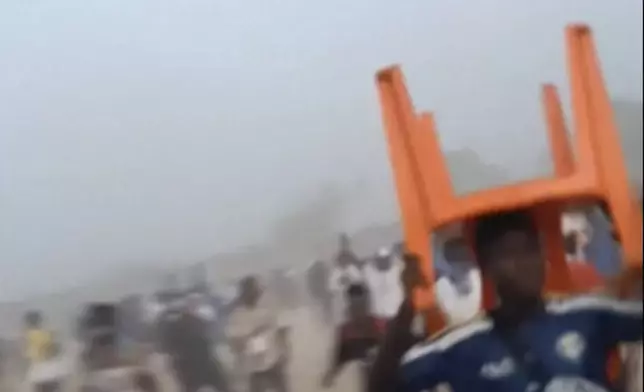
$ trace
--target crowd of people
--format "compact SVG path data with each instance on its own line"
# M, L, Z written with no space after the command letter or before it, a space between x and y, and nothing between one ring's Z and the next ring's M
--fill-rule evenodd
M641 294L628 300L592 295L553 300L543 296L546 267L536 228L529 215L521 211L480 218L475 227L473 251L457 229L447 228L432 239L437 279L434 283L439 314L443 315L445 330L434 330L412 305L412 293L419 285L428 285L418 268L417 256L406 251L401 243L385 246L366 257L356 255L347 236L342 236L333 261L313 261L302 277L285 268L262 276L250 275L240 278L234 295L221 295L203 280L184 289L167 285L152 297L130 296L115 304L89 304L77 322L75 339L81 343L80 364L86 376L82 383L84 391L161 391L150 363L160 358L183 392L196 392L208 387L215 391L291 392L289 369L293 360L293 324L288 318L288 310L300 306L304 285L309 296L308 306L320 323L333 332L326 369L320 369L319 387L330 389L348 362L359 365L363 391L376 392L408 391L419 392L448 387L454 392L497 391L501 392L640 391L624 372L615 377L606 372L610 350L625 342L642 343L641 285L630 294ZM621 264L618 243L611 231L609 219L597 208L566 214L563 224L567 258L575 277L590 289L617 275ZM25 318L27 377L35 391L62 391L67 368L55 360L63 351L40 312L30 312ZM492 282L498 297L498 307L480 316L483 275ZM637 353L641 369L641 346L626 357L628 364Z

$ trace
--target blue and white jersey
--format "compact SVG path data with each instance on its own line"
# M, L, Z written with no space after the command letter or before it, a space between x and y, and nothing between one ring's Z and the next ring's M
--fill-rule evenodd
M402 360L401 375L405 392L418 392L430 390L439 384L449 384L454 392L607 392L611 390L606 375L606 364L609 353L621 342L636 342L642 340L642 301L622 301L600 296L581 296L548 302L544 311L525 322L515 331L513 342L519 342L522 349L518 350L497 329L490 318L481 318L452 329L438 337L411 349Z

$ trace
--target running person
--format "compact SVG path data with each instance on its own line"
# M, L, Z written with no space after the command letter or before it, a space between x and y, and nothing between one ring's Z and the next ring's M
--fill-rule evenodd
M248 376L249 392L263 392L267 391L286 392L290 390L288 379L288 368L290 353L289 327L275 310L263 301L262 290L258 281L254 276L244 277L240 283L240 293L238 305L229 318L226 330L226 335L240 367Z
M403 288L400 281L400 277L402 270L402 265L393 255L390 249L385 247L379 250L373 260L365 265L363 270L364 272L365 282L371 297L370 305L372 314L381 320L387 322L395 316L399 307L403 300Z
M165 352L170 356L172 368L183 392L196 392L205 387L210 387L219 392L226 392L230 390L227 378L216 354L212 348L211 334L209 332L209 321L206 314L199 312L198 304L193 297L186 299L180 299L178 303L166 313L160 322L161 338Z
M337 376L349 362L359 362L364 372L364 390L367 384L368 374L372 360L384 333L386 322L371 315L370 296L365 286L355 283L348 288L346 294L348 306L347 321L339 327L335 339L333 352L330 365L323 377L322 388L328 388L332 386Z

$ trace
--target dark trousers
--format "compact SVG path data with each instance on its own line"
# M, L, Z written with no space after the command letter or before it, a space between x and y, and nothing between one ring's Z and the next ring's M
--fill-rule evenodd
M62 390L60 387L60 383L57 381L50 381L52 382L47 382L37 383L34 387L34 392L58 392Z
M207 387L211 387L217 392L230 392L230 390L225 373L219 362L214 360L209 360L207 366L201 364L191 368L187 366L174 366L176 376L181 392L197 392L200 388Z
M251 374L249 380L249 392L289 392L290 390L286 370L284 364L279 364L268 370Z

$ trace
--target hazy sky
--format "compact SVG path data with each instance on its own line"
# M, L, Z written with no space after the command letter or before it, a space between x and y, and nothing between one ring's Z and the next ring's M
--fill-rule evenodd
M538 92L540 82L553 81L564 87L563 26L570 21L585 21L594 26L607 79L613 96L642 100L642 0L567 0L407 0L243 1L195 0L1 0L0 5L0 300L18 297L38 289L56 289L128 264L202 258L215 252L259 239L293 202L303 202L330 184L346 190L355 203L345 225L350 227L395 219L396 213L373 79L375 69L393 63L402 63L417 107L436 109L443 141L448 148L474 147L485 159L507 165L515 175L526 175L544 146Z

